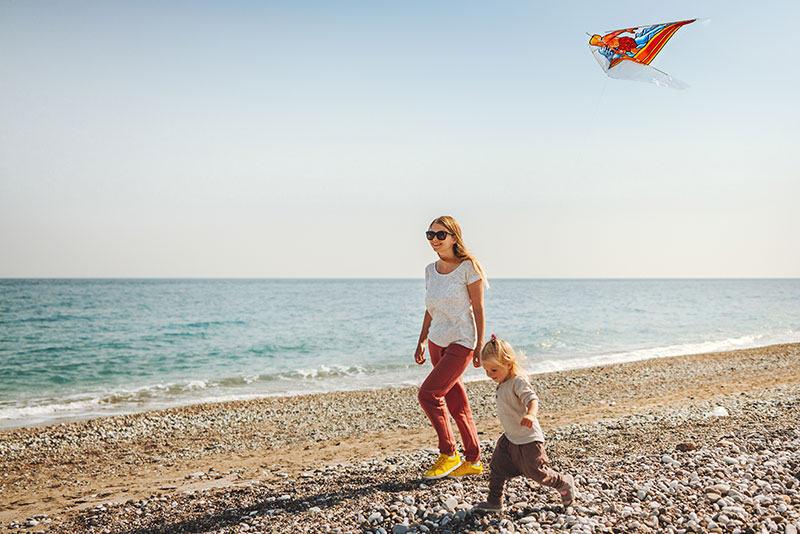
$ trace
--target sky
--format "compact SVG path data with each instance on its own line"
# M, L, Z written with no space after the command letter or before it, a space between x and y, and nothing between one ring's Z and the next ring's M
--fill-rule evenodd
M423 234L433 217L448 214L460 221L467 247L479 258L490 278L800 277L800 107L796 103L800 76L795 55L800 3L781 1L564 2L518 1L347 1L161 2L0 0L0 277L78 277L417 278L435 258ZM698 17L710 20L682 27L652 64L691 86L681 91L606 77L589 51L587 33Z

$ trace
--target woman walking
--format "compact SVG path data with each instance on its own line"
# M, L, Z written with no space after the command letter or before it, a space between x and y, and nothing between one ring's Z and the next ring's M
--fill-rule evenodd
M436 463L423 475L424 479L432 480L447 476L458 477L482 472L479 443L462 376L471 361L475 367L480 367L479 348L483 346L485 324L483 301L483 285L488 284L480 263L470 254L464 244L460 227L453 217L444 216L435 218L425 235L440 259L426 267L426 312L414 357L417 364L425 363L425 345L427 340L433 368L421 386L418 395L419 402L437 432L440 455ZM447 411L457 424L464 445L465 461L460 459Z

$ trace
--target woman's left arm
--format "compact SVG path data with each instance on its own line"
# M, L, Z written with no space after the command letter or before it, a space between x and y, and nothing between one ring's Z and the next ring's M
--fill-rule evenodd
M477 333L477 343L473 353L473 364L476 368L481 366L480 359L480 354L484 341L485 322L484 305L483 280L478 280L468 285L467 288L474 314Z

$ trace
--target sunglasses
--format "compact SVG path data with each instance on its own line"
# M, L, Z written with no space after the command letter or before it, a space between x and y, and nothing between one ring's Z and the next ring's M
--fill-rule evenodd
M451 235L454 236L455 234L450 232L444 231L440 231L436 232L432 231L426 231L425 235L429 241L435 238L441 241L446 239L447 235Z

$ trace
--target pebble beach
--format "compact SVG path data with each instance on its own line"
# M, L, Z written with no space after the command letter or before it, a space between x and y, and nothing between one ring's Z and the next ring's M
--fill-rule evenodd
M540 398L540 417L554 469L575 475L579 495L575 505L563 510L556 492L519 477L507 485L506 510L496 514L476 514L471 506L486 497L488 475L426 482L420 476L437 457L435 436L416 400L416 388L397 388L198 405L0 433L0 531L87 533L254 532L372 533L447 532L695 532L796 534L800 526L800 343L725 352L682 356L530 376ZM487 465L501 429L494 416L494 385L486 380L466 384Z

